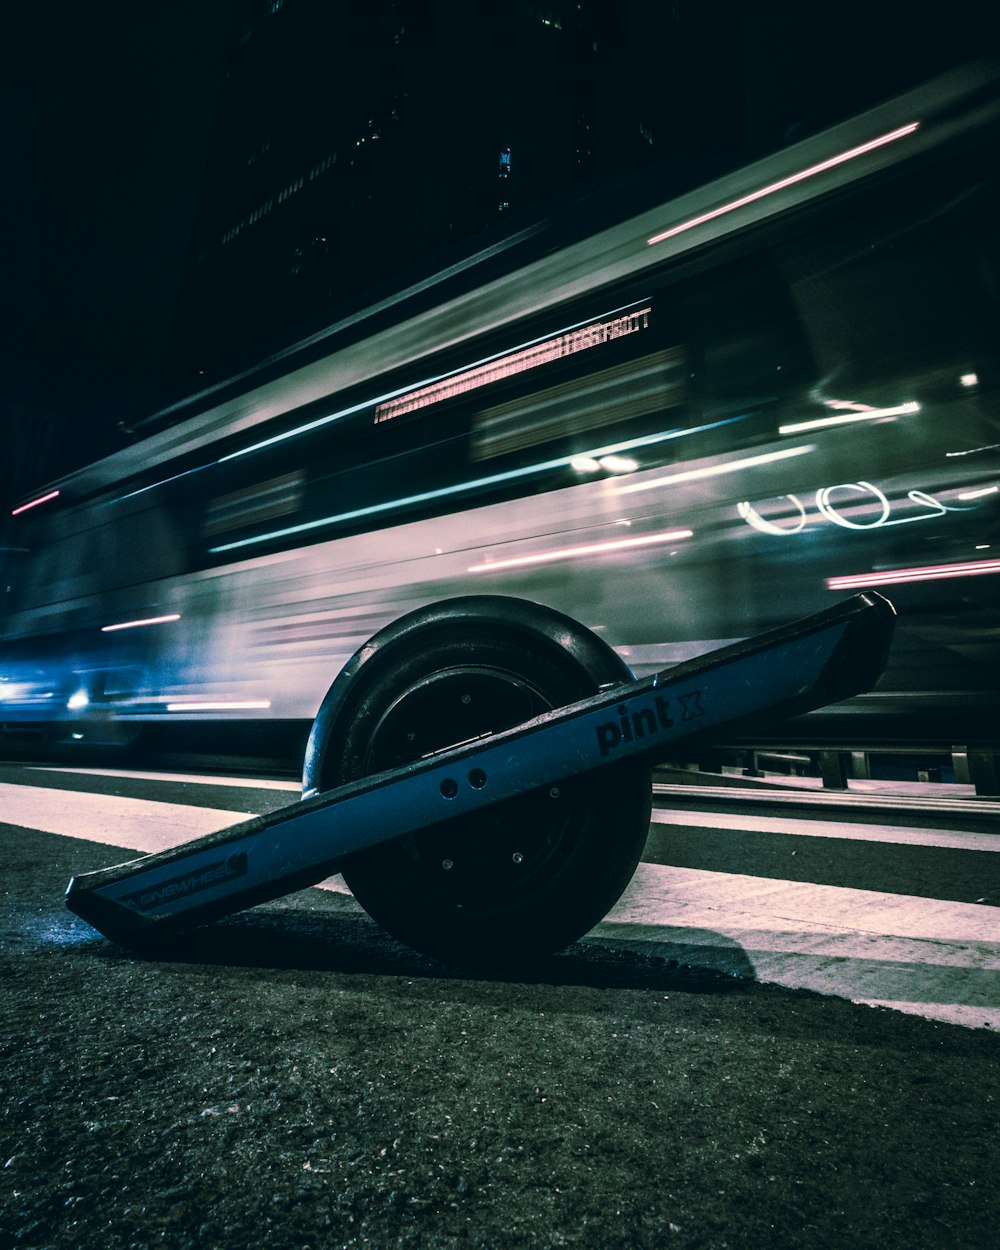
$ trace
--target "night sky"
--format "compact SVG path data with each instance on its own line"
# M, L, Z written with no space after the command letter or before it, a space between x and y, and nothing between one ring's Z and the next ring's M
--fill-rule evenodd
M114 433L119 421L134 420L156 409L162 358L185 256L232 24L233 0L161 0L157 3L105 0L93 5L41 0L6 13L0 93L4 152L2 326L0 354L0 516L32 488L121 445Z
M32 0L5 13L0 89L5 175L0 205L4 262L0 293L0 522L28 492L123 445L118 423L132 424L162 407L162 366L196 208L237 0L101 0L89 5L63 0ZM929 74L937 49L976 56L997 50L995 7L978 0L958 0L934 11L936 26L905 0L842 0L805 5L798 0L749 0L741 6L741 37L758 68L756 105L774 108L809 92L837 111L855 86Z

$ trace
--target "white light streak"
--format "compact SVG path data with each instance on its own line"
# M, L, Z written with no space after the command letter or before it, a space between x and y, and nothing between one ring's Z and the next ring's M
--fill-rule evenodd
M869 409L820 418L779 426L779 434L784 435L799 433L811 430L885 418L918 413L921 405L913 401L892 407Z
M215 463L220 464L258 451L309 432L356 413L371 406L370 401L366 400L348 407L315 419L291 430L270 437L221 457Z
M109 503L118 503L123 502L187 477L204 471L209 465L203 464L159 480L150 484L136 489L118 497Z
M603 554L684 540L693 537L693 531L686 528L637 537L569 547L541 553L486 562L468 567L469 573L490 572L510 568L534 565L564 559Z
M1000 488L996 485L986 487L960 493L957 498L963 501L981 498L993 494L1000 493Z
M886 523L890 512L890 505L887 497L879 488L868 482L859 480L855 483L845 483L823 487L816 492L816 505L821 514L835 524L847 529L871 529L880 527ZM867 518L861 522L856 522L841 514L831 502L831 496L834 491L854 491L860 493L869 493L875 496L878 502L879 515L873 519Z
M794 528L781 526L774 523L761 516L753 506L746 500L737 504L738 514L752 527L763 533L784 536L797 534L805 527L807 518L805 507L797 496L790 493L783 497L792 502L799 510L799 514L793 523Z
M582 458L597 458L692 435L731 424L744 419L740 416L685 429L666 431L591 450L587 453L578 453L429 491L385 501L379 503L219 545L209 549L209 554L219 554L266 542L274 541L313 531L336 524L357 520L414 505L448 497L555 469L571 467ZM775 457L797 454L799 449L790 449L782 453L774 453Z
M946 454L946 458L962 457L969 455L973 455L996 450L1000 447L1000 443L998 443L965 450L948 452Z
M109 632L149 626L181 620L179 613L173 613L150 618L139 619L108 625L101 627L101 632Z
M11 517L16 516L28 510L50 501L60 496L60 491L56 489L46 494L20 506L12 510Z
M267 700L255 700L229 701L221 700L219 701L182 702L173 702L166 705L166 712L208 711L251 710L265 710L271 708L271 702Z
M615 455L610 455L602 458L599 462L600 467L610 472L621 473L628 473L636 471L639 467L638 463L634 458Z
M858 589L870 586L900 584L996 574L1000 572L1000 560L995 559L882 571L826 578L827 587L832 590Z
M624 494L639 492L688 481L698 480L723 475L806 454L815 450L815 445L807 444L801 446L720 463L695 469L682 471L659 477L652 481L636 483L617 488L616 494Z
M960 382L963 387L970 388L976 386L979 380L978 375L974 372L969 372L960 376Z
M68 698L66 706L70 710L80 710L88 706L90 702L88 693L85 689L81 688Z
M647 239L647 245L655 245L686 231L720 217L877 149L912 134L919 128L920 122L915 121L825 160L672 227Z

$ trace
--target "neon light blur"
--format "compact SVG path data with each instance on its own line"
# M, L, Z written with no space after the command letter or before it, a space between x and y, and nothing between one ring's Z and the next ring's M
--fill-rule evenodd
M638 462L633 458L613 455L602 457L599 462L599 466L610 472L619 473L630 473L636 471L639 466Z
M605 322L579 323L567 327L554 338L531 341L520 345L504 356L478 361L459 372L426 380L417 388L398 388L372 400L367 399L225 455L216 462L220 464L261 450L310 432L370 407L375 406L375 423L383 422L413 408L419 408L461 392L499 379L607 340L633 331L619 326L617 333L605 328L603 338L596 337L599 326L613 327L633 316L645 315L643 327L648 326L649 307L625 315L623 308L607 312ZM551 347L558 343L565 343L569 349L560 353ZM592 334L591 341L577 341L579 337ZM395 404L407 405L396 410ZM544 353L536 358L534 352Z
M579 453L433 490L395 499L220 545L209 549L209 554L217 554L316 530L325 527L475 490L549 470L574 466L581 458ZM743 420L742 415L687 429L666 431L625 441L583 453L584 457L594 459L704 432ZM795 454L801 449L790 449L782 453L773 453L773 459Z
M59 490L52 491L12 510L11 516L16 516L28 510L57 498L60 494Z
M806 525L806 510L800 499L795 495L790 493L783 496L794 504L799 510L799 516L793 524L795 528L778 525L761 516L749 501L738 502L737 509L739 514L748 524L762 533L783 536L798 534Z
M589 323L554 337L536 342L523 348L436 381L379 404L374 418L376 425L401 415L490 384L615 339L633 334L648 328L651 307L647 306L604 321Z
M616 494L624 494L639 492L681 482L703 479L726 474L809 453L815 450L815 445L808 444L797 447L721 463L696 469L683 471L659 477L653 481L637 483L617 488Z
M828 578L827 587L832 590L858 589L870 586L900 584L996 574L1000 572L1000 559L978 561L882 571Z
M915 402L908 402L894 407L869 409L820 418L779 426L779 434L786 435L816 429L897 416L914 414L920 412L920 405Z
M101 627L101 632L111 632L154 625L171 622L181 619L179 614L175 613L149 618L138 619L109 625Z
M964 457L964 456L981 454L985 452L996 450L1000 447L1000 443L997 443L969 449L957 451L951 451L946 453L946 458Z
M248 700L246 701L208 701L184 703L185 702L167 703L166 708L167 712L203 711L245 710L265 710L271 708L271 702L267 700Z
M876 138L750 193L655 235L647 240L647 245L655 245L679 234L727 214L768 196L914 133L919 128L920 122L913 122Z
M873 484L863 480L827 486L816 491L816 505L820 513L830 521L844 528L855 530L871 530L890 525L901 525L945 515L950 509L933 496L916 488L907 492L906 498L911 502L933 510L914 516L889 519L892 505L886 494ZM879 516L859 522L850 519L842 514L831 499L833 491L868 492L876 497Z
M331 414L326 415L286 432L271 437L221 457L216 463L221 464L291 439L358 412L370 406L370 401L366 400Z
M564 559L603 554L684 540L693 537L693 531L686 528L644 536L565 548L542 553L487 562L469 567L468 572L473 573L493 571L532 565Z

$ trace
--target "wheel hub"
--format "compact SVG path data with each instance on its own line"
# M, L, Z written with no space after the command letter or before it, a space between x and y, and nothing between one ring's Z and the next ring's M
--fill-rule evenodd
M499 804L472 818L459 817L401 842L424 881L450 896L499 894L530 877L546 860L559 839L573 805L567 787L553 784L514 800ZM413 762L445 749L520 725L552 707L531 683L514 674L496 669L469 665L437 671L400 694L379 721L371 740L365 770L369 773ZM484 773L480 784L489 784ZM470 775L472 785L479 780Z

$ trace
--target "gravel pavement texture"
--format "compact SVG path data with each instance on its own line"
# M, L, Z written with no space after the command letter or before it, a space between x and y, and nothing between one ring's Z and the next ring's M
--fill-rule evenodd
M995 1034L687 969L628 948L586 939L517 980L473 978L417 956L385 937L349 898L312 889L188 935L159 958L142 958L109 943L63 909L62 894L70 875L122 859L120 850L0 825L5 854L0 919L0 1249L201 1250L476 1247L711 1248L913 1247L982 1250L1000 1244L998 1105L1000 1044Z

